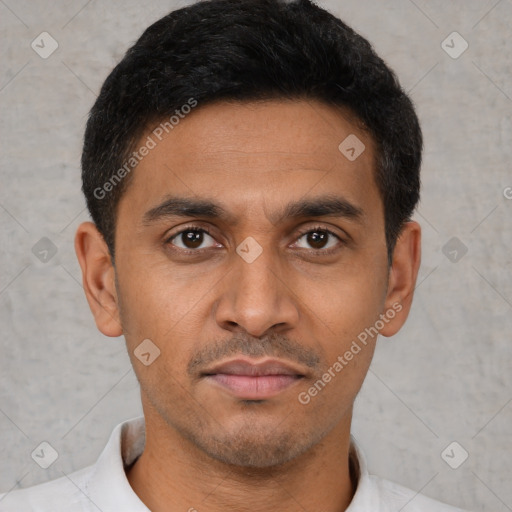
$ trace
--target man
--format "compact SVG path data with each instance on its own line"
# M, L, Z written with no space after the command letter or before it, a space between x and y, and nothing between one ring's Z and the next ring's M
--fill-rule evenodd
M335 17L306 0L210 0L173 12L149 27L106 80L87 123L82 161L83 190L94 223L86 222L79 226L74 244L82 270L84 290L99 330L108 337L123 335L140 385L144 416L118 424L97 464L40 486L11 492L0 500L0 509L7 511L200 511L449 511L457 510L385 480L369 476L361 453L350 434L353 403L368 370L378 334L391 337L402 327L410 311L420 260L420 226L410 218L418 201L422 135L413 106L386 65L373 51L369 43Z

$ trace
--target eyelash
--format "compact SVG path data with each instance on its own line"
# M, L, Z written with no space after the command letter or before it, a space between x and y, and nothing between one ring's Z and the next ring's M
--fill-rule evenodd
M332 231L322 226L318 226L306 229L302 231L299 231L297 241L305 235L315 232L322 232L333 236L338 239L342 246L346 245L346 241ZM180 232L175 233L166 239L165 244L167 245L171 244L171 241L184 233L191 232L203 232L214 238L210 231L205 227L200 227L192 225L184 228ZM322 256L330 255L336 252L340 249L339 245L328 249L302 249L315 255ZM208 249L189 250L180 248L172 248L182 254L192 254L196 255L208 250Z

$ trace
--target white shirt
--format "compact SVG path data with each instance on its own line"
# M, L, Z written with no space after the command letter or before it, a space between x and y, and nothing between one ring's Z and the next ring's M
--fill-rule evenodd
M23 489L18 489L0 495L0 512L148 512L149 510L132 489L126 476L125 468L134 462L144 449L145 439L145 430L144 415L119 423L114 429L107 444L95 464L52 481ZM358 473L358 483L356 492L351 503L345 512L465 512L460 509L445 505L392 482L368 474L365 458L352 437L351 442L351 456Z

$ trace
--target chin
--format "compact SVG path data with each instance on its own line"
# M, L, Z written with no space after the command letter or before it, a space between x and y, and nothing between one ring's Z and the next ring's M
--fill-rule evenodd
M270 428L258 427L252 424L239 428L235 433L226 430L216 435L202 436L193 440L196 445L210 457L220 462L237 467L260 469L267 468L274 468L283 465L300 456L313 446L319 440L300 432L296 429L292 431L288 430L279 430L279 425Z

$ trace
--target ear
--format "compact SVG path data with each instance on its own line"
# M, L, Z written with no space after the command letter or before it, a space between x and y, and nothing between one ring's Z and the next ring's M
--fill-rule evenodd
M78 227L75 237L75 251L82 270L82 279L84 291L98 329L106 336L115 337L122 335L123 331L121 326L115 282L115 271L111 261L110 253L102 235L92 222L84 222Z
M384 313L390 319L380 331L382 335L388 337L397 333L401 328L407 319L412 303L416 282L421 260L421 227L416 221L408 221L404 226L397 240L393 254L392 263L389 276Z

